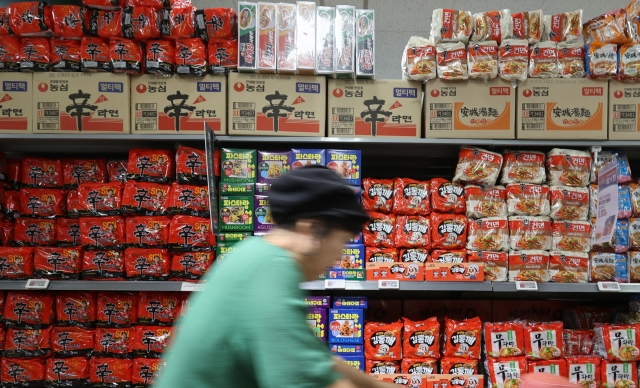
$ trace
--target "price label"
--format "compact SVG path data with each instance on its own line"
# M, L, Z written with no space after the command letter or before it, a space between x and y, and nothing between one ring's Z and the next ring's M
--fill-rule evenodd
M619 292L621 291L620 284L617 282L598 282L597 284L600 292Z
M519 291L538 291L538 286L536 281L517 281L515 282L516 286L516 290Z
M325 282L325 289L345 289L346 287L346 280L342 279L326 279Z
M47 279L29 279L25 285L25 289L41 289L39 290L47 289L50 281Z
M399 289L399 280L378 280L378 288L381 289Z
M186 292L191 292L202 291L205 285L206 284L202 283L182 282L181 289L181 291Z

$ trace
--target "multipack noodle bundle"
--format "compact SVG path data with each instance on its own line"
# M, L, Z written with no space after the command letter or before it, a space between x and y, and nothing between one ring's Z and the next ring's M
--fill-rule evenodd
M555 42L542 42L534 45L530 52L529 71L529 77L534 78L553 78L558 77L558 62L557 47Z
M432 14L432 18L430 39L436 44L443 42L458 42L467 43L473 31L473 26L472 15L469 11L465 11L446 9L435 9Z
M529 57L529 48L528 41L524 40L506 39L508 40L503 41L500 47L499 63L500 75L504 80L515 82L524 82L527 77L527 73Z
M498 44L494 41L485 41L468 45L468 69L470 78L475 78L492 79L497 77L498 73Z
M576 11L544 16L544 34L545 40L556 42L577 42L580 36L582 24L582 9Z
M506 8L505 10L477 13L473 15L474 32L471 38L472 42L491 41L495 41L498 45L503 40L510 38L513 34L513 26L510 11Z
M462 43L443 43L437 45L437 70L438 78L449 80L463 80L468 79L468 74L467 53L466 46Z
M421 37L411 36L403 53L402 65L403 79L416 80L422 81L436 78L436 46L429 40Z
M454 183L469 184L477 184L486 187L491 187L495 185L502 165L503 158L500 154L478 148L470 147L461 147L459 155L458 162L453 180Z
M537 11L521 12L512 14L513 34L513 38L526 40L531 44L538 43L541 39L544 26L543 23L543 15L542 10L535 10Z

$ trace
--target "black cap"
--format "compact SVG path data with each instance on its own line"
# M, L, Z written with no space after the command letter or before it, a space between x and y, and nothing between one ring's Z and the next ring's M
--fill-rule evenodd
M282 225L293 224L298 220L306 218L320 218L332 223L339 224L340 228L350 232L357 233L365 222L370 218L357 201L354 189L347 184L345 180L334 171L319 165L311 165L292 170L274 182L268 194L272 215L276 224Z

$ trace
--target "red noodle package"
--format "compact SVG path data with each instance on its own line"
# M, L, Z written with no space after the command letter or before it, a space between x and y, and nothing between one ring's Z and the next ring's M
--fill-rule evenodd
M122 183L117 182L115 183L82 183L78 189L80 205L80 215L85 216L89 215L96 216L111 216L120 214L120 208L122 203L123 187Z
M637 325L613 325L605 324L603 325L596 325L595 334L596 332L596 353L605 359L611 362L628 362L640 360L639 339L639 329Z
M22 160L17 158L9 158L7 161L8 167L7 178L7 182L10 188L14 190L18 190L21 183L22 173Z
M629 31L627 23L627 12L623 9L619 9L614 11L598 16L583 24L582 32L585 39L585 43L598 42L603 42L619 44L631 43L632 40Z
M432 247L436 249L461 249L465 247L467 236L467 217L463 215L458 215L431 213L431 221L430 225L431 229L431 239Z
M562 358L563 354L563 344L562 340L563 322L549 322L547 323L527 324L524 329L525 342L527 351L526 358L532 360L548 360Z
M109 182L116 183L114 182L126 183L127 179L127 171L128 161L111 161L107 163L107 167L109 179Z
M34 248L0 247L0 280L17 279L27 279L33 277L33 254Z
M549 250L551 247L551 221L546 217L537 217L515 216L509 218L510 242L511 249L518 250Z
M430 248L430 221L429 217L417 216L398 216L396 220L395 242L395 246L399 248L412 248L417 247Z
M603 360L600 366L602 388L627 387L636 387L637 377L637 367L635 362L610 362Z
M508 252L470 251L469 252L467 258L469 263L483 263L484 267L484 276L487 281L508 281Z
M441 365L440 372L444 374L463 375L472 375L478 373L478 360L465 358L453 357L443 357L440 362Z
M184 184L202 185L206 185L207 181L207 171L206 156L205 151L183 146L179 146L176 155L176 173L177 181Z
M363 238L365 245L379 247L395 247L395 237L396 219L394 215L388 215L380 213L371 212L369 213L370 219L365 225L363 229Z
M122 10L108 10L88 9L85 18L90 19L86 28L88 35L104 39L108 39L122 36Z
M545 35L550 41L557 42L577 42L580 36L582 23L582 10L578 10L574 12L568 12L552 15L544 15L544 27Z
M171 327L149 326L137 326L135 329L135 338L133 346L134 357L160 358L162 354L169 344L171 339L173 330Z
M82 8L80 6L72 5L52 5L51 7L53 24L52 25L54 34L57 38L80 39L83 35L83 22L84 16Z
M47 326L53 322L54 312L53 306L54 302L53 296L49 293L29 292L12 292L7 292L7 295L4 307L3 322L8 327L18 327L35 328Z
M52 71L80 71L80 42L76 40L69 40L52 38L50 43L51 45L51 67Z
M394 206L394 180L381 180L368 178L364 178L362 183L363 187L362 194L362 202L363 208L367 211L374 211L384 213L390 213Z
M209 8L196 11L196 25L198 36L205 41L218 38L228 40L237 39L237 12L232 8Z
M427 262L454 264L467 262L467 250L465 249L447 250L439 249L435 249L431 251L431 255L427 258Z
M558 68L558 62L557 47L555 42L540 42L542 43L537 43L530 49L529 64L529 77L534 78L553 78L558 77L559 73Z
M506 189L507 199L507 209L510 215L535 216L545 216L550 214L549 190L548 186L523 183L517 184L509 184Z
M587 283L589 280L589 254L582 252L558 251L551 251L549 254L549 274L551 282L570 283Z
M552 224L552 250L579 252L589 252L591 249L591 223L587 221L554 221Z
M13 36L0 35L0 71L19 71L20 67L20 59L21 47L20 38Z
M51 8L45 1L39 2L34 2L17 2L9 4L9 22L13 33L20 36L38 36L49 37L53 36L52 28L53 24Z
M500 75L502 79L509 81L513 83L522 82L526 80L528 72L529 52L529 43L525 40L508 39L503 41L500 47L499 63Z
M104 10L118 10L122 8L125 4L125 0L82 0L84 5L90 8L94 8Z
M364 341L365 345L365 355L367 359L384 361L385 360L400 360L402 357L402 332L403 326L401 322L396 322L388 324L375 322L370 322L365 325L365 337Z
M9 13L9 8L7 7L3 7L1 8L0 9L0 36L11 35L13 35L13 31L12 33L10 26Z
M411 374L428 375L437 374L438 370L438 360L434 358L411 358L403 357L402 364L402 373Z
M32 329L16 328L7 328L6 333L6 337L3 355L7 357L41 357L48 356L51 352L51 327L47 328Z
M125 222L123 217L113 216L111 217L84 217L80 219L81 242L85 249L102 249L106 248L115 249L120 249L126 244L125 233Z
M174 181L169 192L168 204L168 214L177 214L190 215L202 217L209 217L209 201L208 188L205 186L199 186L185 185L175 182Z
M89 328L95 326L96 316L96 298L95 294L88 292L73 292L67 291L56 294L56 314L57 320L56 324L59 326L77 326Z
M90 359L89 366L89 381L92 386L98 386L108 384L111 386L130 386L132 378L132 360L121 359L117 358L103 358L95 357Z
M538 250L512 251L509 252L509 261L508 265L509 271L509 281L525 281L548 282L549 278L548 263L549 265L549 255L547 251Z
M496 78L498 74L498 46L495 41L486 41L484 42L479 42L469 45L468 50L468 69L470 78L491 79Z
M66 215L66 197L64 191L59 189L22 188L20 191L20 197L21 213L26 217L51 218L60 217Z
M600 387L600 374L601 358L593 356L591 357L566 357L569 380L572 384L578 384L586 388L595 388Z
M214 252L184 252L182 253L176 253L172 254L170 277L171 280L196 280L202 277L214 261Z
M514 39L527 40L531 45L539 42L542 36L543 18L542 10L537 10L535 11L515 13L511 15L513 26L513 35Z
M238 40L214 39L210 39L207 45L208 61L211 73L218 73L225 70L224 68L236 69L238 65Z
M123 9L123 18L122 33L123 37L130 39L135 39L139 41L145 41L151 39L158 39L161 35L160 26L161 28L163 10L142 6L129 6Z
M21 173L22 174L21 179L22 184L28 187L61 187L63 183L62 172L62 163L58 160L52 160L43 158L29 157L22 158Z
M151 74L170 75L175 73L175 46L173 42L166 40L152 40L147 42L146 47L146 66L145 66L147 73Z
M509 10L493 11L473 14L474 32L471 38L473 42L491 41L496 41L499 45L502 39L506 39L511 37L513 33L513 25Z
M67 216L71 218L78 218L80 211L80 203L78 190L72 188L67 195L66 207L67 211Z
M485 351L488 357L497 358L524 356L525 351L524 336L524 324L519 322L496 322L498 323L484 322Z
M571 150L553 149L548 153L546 163L548 180L550 185L557 186L586 187L589 183L591 171L591 158L587 152Z
M189 39L176 39L175 52L176 73L181 75L204 76L207 72L207 53L205 43L199 38L193 38Z
M1 363L1 379L5 382L13 382L16 384L6 383L5 384L17 387L40 387L44 386L45 378L45 359L39 358L7 358L3 357Z
M550 217L555 220L582 221L586 221L589 213L589 189L582 187L572 187L552 186L550 189L550 195L551 208Z
M92 251L83 251L82 278L87 280L94 279L114 279L112 280L124 279L125 275L124 267L123 252L112 250L92 250Z
M36 247L34 253L34 272L37 277L51 279L78 279L80 275L81 261L82 252L80 248L74 248L72 247L66 248Z
M464 188L445 179L441 178L435 178L430 181L430 192L432 209L434 212L464 214L466 210L466 207L464 195Z
M137 323L137 295L133 293L121 292L99 292L97 299L97 325L100 327L127 327Z
M584 55L584 50L581 44L577 43L558 43L558 47L557 51L558 57L558 65L559 75L564 78L581 78L585 76Z
M129 217L126 221L126 233L127 245L131 247L139 247L143 248L150 247L165 247L168 243L170 217L162 216L154 217Z
M22 246L47 246L55 244L55 234L56 220L25 218L20 218L15 221L14 233L13 238L15 245Z
M95 355L99 357L111 356L121 358L129 358L131 355L135 332L135 328L97 328L95 332Z
M162 215L166 214L168 207L168 195L170 186L162 184L145 182L140 182L129 180L125 185L123 193L121 212L126 215L136 214L152 216L153 215Z
M128 167L127 169L128 179L138 181L144 182L169 183L174 177L175 168L173 158L170 152L165 150L158 150L142 149L136 148L129 151Z
M506 189L502 186L496 186L492 188L486 189L479 186L471 185L467 185L464 190L467 207L466 215L471 218L499 217L507 215L506 196Z
M395 197L393 201L393 213L400 215L427 215L431 212L431 208L429 195L430 187L429 181L418 181L407 178L396 178L394 182L395 192Z
M521 376L527 373L527 360L523 357L501 358L500 359L488 358L485 362L485 370L488 375L490 386L496 388L509 388L517 386L521 383Z
M153 386L156 382L158 373L166 366L166 361L161 359L134 358L133 362L132 383L135 386Z
M595 337L595 332L592 330L569 330L565 329L563 332L563 336L564 352L565 356L591 355L593 353Z
M47 72L50 70L51 62L51 46L48 38L21 38L20 63L20 67L21 71L36 72L41 72L39 71Z
M177 318L179 304L181 300L177 293L163 292L140 292L138 302L138 320L139 324L157 325L164 326L172 326Z
M439 358L440 324L437 318L433 317L423 321L412 321L405 318L403 326L403 358Z
M20 195L19 191L10 190L6 190L3 195L4 203L4 211L8 218L12 219L20 217Z
M507 217L490 217L477 220L469 220L467 249L472 250L505 251L509 250L509 227Z
M368 360L367 358L366 362L365 373L370 374L394 374L399 373L400 369L400 361L382 361Z
M543 184L546 178L545 169L545 154L537 151L505 151L504 156L504 167L502 171L501 184L522 183Z
M127 278L138 280L168 280L170 269L171 257L167 249L154 249L132 248L126 248L124 256L125 268Z
M111 38L109 42L110 50L110 55L111 65L114 73L142 74L143 56L142 49L140 43L131 39L121 38Z
M449 9L435 9L432 14L431 35L431 39L437 44L441 42L468 42L473 30L472 14L468 11L461 11Z
M210 223L208 218L203 218L199 217L178 215L173 218L170 224L169 245L172 252L181 251L179 252L196 251L209 251L215 244L215 235L210 232L209 227Z
M195 27L194 23L195 15L195 8L190 5L185 5L180 7L175 7L170 10L165 10L165 19L162 28L162 35L174 39L191 38L195 33Z
M81 43L80 57L81 63L81 70L89 72L111 72L110 54L109 45L107 41L101 38L93 37L83 37Z
M73 387L88 383L89 377L89 358L85 357L75 357L65 358L53 357L46 360L46 381L54 387L59 385L62 386Z
M458 357L468 359L479 359L481 354L481 340L482 322L477 318L466 319L461 321L445 318L444 357Z
M78 220L69 218L62 218L57 220L56 225L56 244L61 247L76 246L81 246L80 231L80 224Z
M437 76L442 79L449 80L464 80L468 79L467 50L465 44L459 42L457 43L441 43L436 46L437 70Z
M399 262L398 255L398 250L394 248L383 248L367 247L365 251L366 259L366 263L373 262L381 262L386 263Z

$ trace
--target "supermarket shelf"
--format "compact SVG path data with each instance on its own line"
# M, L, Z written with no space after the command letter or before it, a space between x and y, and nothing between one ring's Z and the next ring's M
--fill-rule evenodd
M90 281L68 280L51 280L47 289L51 291L144 291L182 291L182 282L140 281ZM4 280L0 282L0 290L25 290L25 284L28 282L24 280Z
M548 283L538 283L538 291L517 291L515 283L507 282L493 282L492 284L494 293L515 292L525 292L534 294L537 293L599 293L598 287L596 283L578 284Z
M400 287L398 291L421 291L444 292L488 292L492 291L492 287L491 282L465 283L456 282L400 282ZM349 291L375 291L386 292L395 290L379 290L378 281L346 281L346 286L344 290ZM324 281L313 281L300 284L301 289L312 291L320 291L325 290L325 285ZM339 290L330 290L333 291L341 291Z

